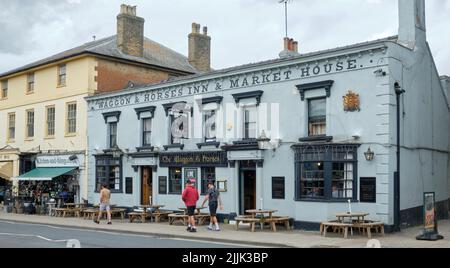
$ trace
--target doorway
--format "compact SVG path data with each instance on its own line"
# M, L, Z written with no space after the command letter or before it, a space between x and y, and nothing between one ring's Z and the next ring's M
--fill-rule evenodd
M153 203L152 196L152 191L153 187L152 186L153 182L152 173L152 168L147 166L141 168L141 204L144 205L149 205Z
M253 161L242 161L240 162L239 191L240 198L239 202L240 214L244 215L246 210L252 209L256 209L256 163Z

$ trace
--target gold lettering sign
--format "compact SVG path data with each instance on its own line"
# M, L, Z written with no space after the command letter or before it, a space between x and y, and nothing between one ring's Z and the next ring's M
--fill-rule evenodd
M159 160L161 167L206 167L210 166L221 167L228 167L227 152L213 152L191 153L185 153L181 152L179 153L175 153L161 154Z
M359 94L357 94L349 90L347 94L344 96L343 97L344 112L349 112L360 111L360 103Z

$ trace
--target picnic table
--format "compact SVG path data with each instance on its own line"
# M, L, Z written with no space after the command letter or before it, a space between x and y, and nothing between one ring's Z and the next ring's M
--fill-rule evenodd
M186 225L188 217L187 213L187 209L186 207L177 208L183 212L179 213L171 213L168 215L169 221L169 225L172 225L176 220L180 221L185 225ZM197 221L198 221L198 225L202 225L209 218L209 214L203 213L201 213L201 210L207 208L205 207L196 207L194 216Z
M267 223L269 224L273 232L277 232L276 225L278 223L284 224L287 230L291 230L290 223L290 218L287 216L276 216L272 215L278 210L268 209L264 210L260 209L253 209L249 210L246 210L246 213L250 215L239 216L235 218L236 224L236 230L239 230L239 223L249 223L251 227L251 231L254 232L255 230L255 225L259 223L262 231L264 229L264 225Z
M371 214L363 212L354 212L348 213L350 212L346 212L344 213L337 213L336 215L338 222L342 222L340 223L346 222L346 218L349 218L349 222L353 222L353 220L354 218L356 222L364 222L366 217Z
M261 230L263 230L265 222L268 219L272 219L273 217L273 213L277 212L277 210L267 209L266 210L260 209L252 209L250 210L246 210L246 213L250 214L252 219L259 219L260 221Z
M377 233L381 233L384 237L384 223L380 222L368 221L364 218L371 214L363 212L346 212L342 213L337 213L336 215L337 221L326 222L322 222L320 226L320 234L326 236L327 232L327 229L331 227L334 232L343 233L345 238L349 237L348 236L348 230L350 229L352 237L353 235L353 229L359 229L363 234L367 233L368 238L371 239L371 230L374 229Z

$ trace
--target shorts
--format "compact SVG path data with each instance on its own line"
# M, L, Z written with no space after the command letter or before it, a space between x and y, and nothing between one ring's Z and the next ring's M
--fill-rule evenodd
M195 214L196 206L187 206L187 212L188 216L194 216Z
M217 214L218 203L216 202L210 202L209 205L210 216L216 216Z
M100 211L110 211L110 205L108 204L103 203L101 204L100 205Z

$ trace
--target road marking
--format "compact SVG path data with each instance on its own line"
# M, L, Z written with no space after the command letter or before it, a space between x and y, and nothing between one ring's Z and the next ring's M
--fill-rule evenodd
M8 233L0 233L0 235L7 236L27 237L35 237L40 239L45 240L49 242L60 243L70 241L68 240L55 240L38 235L26 234Z

